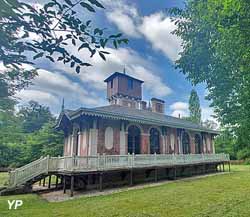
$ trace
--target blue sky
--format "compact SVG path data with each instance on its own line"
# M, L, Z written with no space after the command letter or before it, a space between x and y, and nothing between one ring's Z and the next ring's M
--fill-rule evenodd
M24 102L31 100L35 100L50 107L53 113L58 114L60 110L62 98L65 98L65 107L71 109L76 109L80 107L92 107L106 105L106 90L103 80L112 73L116 71L123 71L124 65L128 74L145 81L143 98L146 100L155 97L165 100L166 104L166 114L177 116L180 114L184 116L188 115L188 99L192 86L181 73L174 69L174 61L178 58L178 54L181 49L181 40L175 36L171 34L175 27L165 12L165 8L176 7L183 7L183 0L156 0L152 1L144 0L101 0L107 9L98 12L95 16L84 11L79 10L79 15L85 19L91 18L96 26L107 27L109 32L122 32L130 41L128 45L120 47L117 51L111 47L106 48L112 53L108 57L106 62L101 59L97 56L89 61L95 66L83 69L79 75L74 72L71 68L60 63L52 63L43 59L37 61L36 63L39 68L39 77L35 78L34 85L16 95ZM214 113L209 106L209 102L204 99L206 92L205 85L202 84L195 87L198 92L203 110L202 115L203 120L208 119L214 119L209 116ZM32 0L36 5L43 4L44 0L36 1ZM70 47L71 52L76 52L75 47ZM86 53L82 52L82 57L87 58Z

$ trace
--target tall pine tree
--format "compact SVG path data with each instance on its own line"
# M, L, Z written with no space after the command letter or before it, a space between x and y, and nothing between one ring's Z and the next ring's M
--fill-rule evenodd
M189 118L192 122L199 123L200 125L201 121L201 111L199 98L197 92L193 89L192 89L189 100L189 104L190 118Z

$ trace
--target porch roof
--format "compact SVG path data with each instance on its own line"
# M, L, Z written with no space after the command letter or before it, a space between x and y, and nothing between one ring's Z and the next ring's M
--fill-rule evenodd
M66 116L69 120L73 120L77 118L82 115L87 116L99 117L111 119L131 121L134 122L162 126L178 128L182 128L190 130L203 132L207 132L215 134L219 134L219 131L214 130L206 128L198 124L189 121L163 114L153 112L146 110L142 110L116 105L109 105L107 106L91 108L80 108L74 111L70 110L66 110L60 114L56 127L60 129L60 124L63 117Z

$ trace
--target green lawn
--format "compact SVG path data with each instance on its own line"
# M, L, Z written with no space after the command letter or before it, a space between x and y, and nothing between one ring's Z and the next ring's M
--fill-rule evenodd
M250 216L250 166L232 166L232 174L227 174L186 181L181 181L165 184L158 186L135 190L103 196L99 196L88 198L80 198L64 202L54 203L50 203L41 199L36 195L31 194L27 195L9 196L0 197L0 216L23 217L38 216L44 216L48 217L57 216L72 216L76 217L81 216L85 217L100 216L107 217L111 216L132 217L134 216L139 217L153 217L164 216L177 217L181 216L185 217L190 216L215 217ZM8 211L7 199L22 199L24 204L19 210Z

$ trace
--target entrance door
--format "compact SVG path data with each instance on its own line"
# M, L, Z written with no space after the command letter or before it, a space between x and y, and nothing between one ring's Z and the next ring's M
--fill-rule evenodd
M132 154L132 153L136 154L140 154L140 129L138 127L134 126L130 126L128 129L128 153Z

